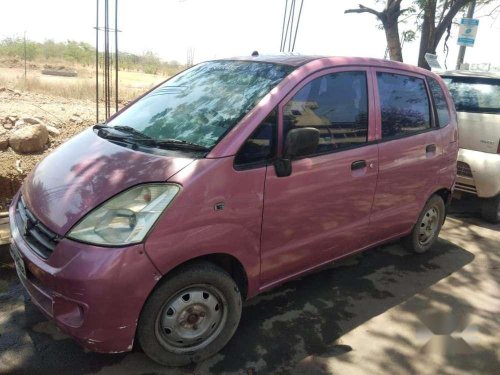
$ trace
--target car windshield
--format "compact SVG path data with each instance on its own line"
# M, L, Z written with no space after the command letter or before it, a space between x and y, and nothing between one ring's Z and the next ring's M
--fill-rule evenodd
M260 62L236 61L214 61L200 64L179 74L166 82L142 98L108 123L109 126L127 126L155 140L176 140L210 149L256 105L259 101L294 69L290 66Z
M484 78L486 79L471 77L442 77L447 85L454 100L455 106L457 111L465 112L488 113L500 113L500 80Z

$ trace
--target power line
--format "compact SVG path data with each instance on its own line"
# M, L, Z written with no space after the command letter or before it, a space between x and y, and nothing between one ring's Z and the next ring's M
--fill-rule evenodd
M285 32L285 25L286 17L288 6L288 0L284 0L286 1L285 6L285 8L283 18L282 30L281 37L280 48L280 52L284 51L283 50L283 40Z
M295 34L292 46L292 52L295 48L295 46L298 30L299 25L302 11L303 5L304 0L301 0L301 3L298 16L296 29L295 30Z
M292 52L294 51L301 17L303 6L304 0L301 0L300 5L298 12L296 12L297 6L297 2L294 0L289 1L285 0L285 7L283 17L282 29L280 47L280 52ZM288 49L285 51L287 45L288 43Z

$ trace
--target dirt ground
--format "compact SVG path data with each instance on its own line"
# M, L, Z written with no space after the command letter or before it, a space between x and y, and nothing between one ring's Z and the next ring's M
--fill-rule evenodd
M496 375L500 366L500 343L498 334L500 327L500 255L500 225L490 225L467 213L454 201L455 208L448 218L439 240L432 251L422 254L409 253L396 243L369 250L336 263L330 268L295 280L246 302L244 306L241 323L230 343L217 355L197 365L179 369L159 366L148 359L137 346L131 353L110 355L87 352L43 316L23 292L12 264L8 262L7 247L0 247L0 256L4 253L4 264L0 258L0 374L89 374L112 375L141 374L174 375L197 374L275 374L320 375L341 374L364 375L406 374L433 375Z
M42 118L45 124L54 126L60 130L59 135L49 137L49 143L43 152L36 154L20 154L15 152L10 148L5 151L0 151L0 212L5 210L8 202L26 176L41 159L70 137L80 132L95 122L95 105L92 101L68 99L38 93L4 90L0 94L0 119L9 116L37 116ZM76 114L82 121L81 125L69 120Z

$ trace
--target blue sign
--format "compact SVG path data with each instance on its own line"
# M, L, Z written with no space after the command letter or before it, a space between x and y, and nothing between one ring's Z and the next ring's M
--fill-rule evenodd
M470 47L474 46L479 20L477 19L466 18L462 18L460 23L459 32L457 43L459 45Z

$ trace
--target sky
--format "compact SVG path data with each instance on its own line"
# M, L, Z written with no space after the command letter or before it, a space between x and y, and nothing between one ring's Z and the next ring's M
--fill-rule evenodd
M278 52L280 43L285 0L119 0L119 50L138 54L151 50L165 60L175 60L185 63L188 49L194 48L194 62L239 55L247 55L256 49L260 54ZM347 56L384 57L386 46L384 31L377 28L377 19L371 14L343 14L346 8L355 8L360 3L381 10L384 4L373 0L304 0L301 20L294 51L304 54ZM96 0L0 0L0 38L22 36L25 31L28 39L39 41L51 39L56 41L75 40L95 44L95 32ZM475 47L467 49L465 61L471 63L490 63L500 67L500 17L485 17L491 10L492 6L477 9L476 14L480 20ZM448 67L454 67L458 52L457 40L458 26L453 25L449 44ZM415 41L404 45L403 51L404 61L411 64L417 64L419 38ZM400 32L415 28L412 21L400 26ZM437 52L440 60L445 61L441 45ZM410 5L411 0L403 0L403 7Z

